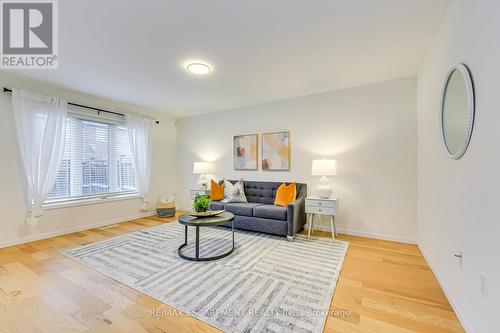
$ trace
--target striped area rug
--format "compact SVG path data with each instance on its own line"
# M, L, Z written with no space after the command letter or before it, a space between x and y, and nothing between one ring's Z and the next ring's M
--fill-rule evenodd
M236 250L226 258L209 262L192 262L181 259L176 252L184 238L184 226L174 222L135 232L100 242L65 251L65 255L91 268L226 332L322 332L332 297L348 246L347 242L337 240L296 237L292 243L281 237L242 231L235 231ZM227 251L231 245L231 230L223 227L201 227L200 232L200 256L211 256ZM194 256L194 244L190 243L182 252ZM194 228L189 228L188 242L194 240Z

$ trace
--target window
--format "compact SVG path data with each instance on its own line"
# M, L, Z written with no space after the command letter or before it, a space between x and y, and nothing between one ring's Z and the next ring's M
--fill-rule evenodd
M66 139L62 162L53 188L46 202L66 201L94 197L104 197L137 192L135 174L128 136L128 130L125 126L123 119L118 116L103 116L94 110L79 108L71 108L66 125Z

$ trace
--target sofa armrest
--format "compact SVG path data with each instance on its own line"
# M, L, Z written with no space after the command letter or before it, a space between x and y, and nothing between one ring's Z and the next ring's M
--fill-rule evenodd
M287 206L287 224L288 222L287 231L287 236L293 236L303 228L306 223L305 204L306 191L301 191L298 196L296 200L291 203Z

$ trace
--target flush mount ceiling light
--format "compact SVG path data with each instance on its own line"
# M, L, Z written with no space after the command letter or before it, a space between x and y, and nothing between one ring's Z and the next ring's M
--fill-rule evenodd
M199 75L203 75L207 74L211 72L211 68L207 65L202 63L196 62L198 63L191 63L187 65L186 69L191 73Z

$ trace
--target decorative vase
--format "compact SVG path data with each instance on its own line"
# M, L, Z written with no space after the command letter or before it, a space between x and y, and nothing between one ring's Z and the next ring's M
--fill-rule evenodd
M207 210L207 208L206 207L200 208L202 207L198 208L195 208L195 211L198 212L206 212Z

